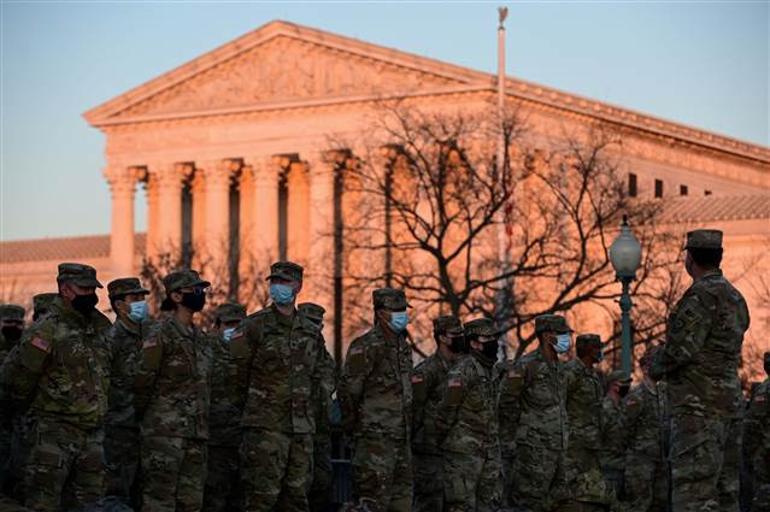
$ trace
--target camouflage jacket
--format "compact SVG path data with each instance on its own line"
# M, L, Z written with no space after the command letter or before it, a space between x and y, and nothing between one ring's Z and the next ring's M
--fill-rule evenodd
M207 337L194 326L188 327L179 324L173 316L169 316L158 323L156 327L143 342L141 358L135 383L135 400L136 412L141 421L142 435L202 439L208 439L208 418L210 402L210 385L212 366L212 348Z
M441 454L437 438L436 425L439 408L447 381L447 376L452 364L437 349L435 353L424 360L414 370L411 378L413 393L412 434L412 446L414 451L418 453L435 454Z
M625 434L626 460L636 457L643 457L649 459L662 461L668 451L665 444L668 437L666 433L670 430L668 419L667 402L664 385L644 382L633 388L625 398L623 404L623 426Z
M770 478L770 378L758 385L752 394L744 422L744 452L752 461L752 473L758 478L766 479ZM765 464L762 468L756 467L757 464ZM770 483L769 479L762 483Z
M437 437L442 450L456 453L475 454L482 457L490 450L499 451L499 437L497 411L497 402L498 384L492 363L476 352L472 352L470 356L462 358L449 372L442 390L442 399L436 415L436 425Z
M719 414L736 416L740 414L742 398L740 382L737 373L744 334L749 325L749 312L744 298L723 276L721 270L711 270L693 283L675 307L668 320L666 342L654 358L650 374L655 380L664 379L667 383L673 413L702 415Z
M239 394L244 404L242 426L298 434L314 434L316 427L315 422L316 410L312 402L316 394L314 388L323 380L322 373L328 370L323 354L326 350L322 333L315 324L296 311L291 319L280 314L273 305L247 317L233 334L230 345L231 352L238 369Z
M602 443L601 439L602 403L603 392L601 383L595 370L586 366L579 358L574 358L564 365L564 384L566 396L566 408L569 427L568 443L570 447L574 446L586 449L599 450Z
M331 421L333 402L332 397L336 389L337 382L336 371L336 365L328 350L324 347L321 356L321 371L317 375L318 380L313 383L313 387L315 395L313 402L315 409L316 433L316 439L322 442L326 443L330 442L331 428Z
M500 384L499 412L501 427L506 433L502 437L508 441L503 448L503 454L515 453L515 444L520 444L543 447L554 450L565 450L567 443L568 429L565 396L562 384L562 365L559 361L551 362L547 361L539 349L522 357L517 362L509 361L505 363L505 371Z
M410 439L412 398L411 375L412 368L411 349L403 336L384 331L381 326L377 325L366 333L352 342L349 346L338 389L344 429L353 437L362 435L379 436L387 436L397 439Z
M4 363L2 379L10 398L14 403L28 405L30 415L65 422L80 428L94 428L102 426L107 409L112 353L105 337L111 324L105 316L95 309L89 317L85 317L65 304L61 298L56 298L51 305L49 313L26 330L17 349L11 352Z
M13 342L6 338L0 331L0 366L11 351L17 343Z
M235 447L239 446L241 438L241 417L243 405L242 397L239 392L237 377L237 368L230 352L229 345L219 334L210 334L209 343L212 349L211 402L209 413L209 444L217 446L228 446Z
M106 418L107 425L139 429L139 423L136 418L134 406L134 385L141 356L143 333L148 333L152 328L152 324L148 322L140 325L133 326L117 319L106 335L113 354L113 358L111 370L111 384L109 392L108 407Z
M622 402L616 405L609 396L605 396L602 402L602 448L601 453L602 465L607 468L622 470L624 462L626 443L626 434L624 425L623 406Z

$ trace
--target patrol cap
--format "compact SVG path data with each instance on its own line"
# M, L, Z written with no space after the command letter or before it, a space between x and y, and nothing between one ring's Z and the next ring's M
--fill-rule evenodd
M380 288L373 291L372 296L374 309L378 309L385 308L394 311L402 311L411 306L407 302L405 294L402 290L391 288Z
M631 378L627 376L622 370L613 370L606 378L606 382L608 385L616 381L623 383L631 383Z
M588 334L582 334L577 336L576 341L576 348L580 349L585 346L592 346L601 347L601 339L599 335L590 333Z
M535 317L535 333L537 334L550 331L560 333L572 332L572 330L567 323L565 318L563 316L551 314L545 314Z
M497 336L500 334L500 330L495 325L493 319L483 318L478 318L465 323L464 328L466 335L471 336Z
M209 287L211 283L201 279L197 271L189 269L185 269L172 272L164 277L162 281L165 289L166 294L176 291L182 288L191 287Z
M271 272L267 279L271 279L276 278L293 281L302 281L304 270L302 266L290 261L280 261L272 264L271 267Z
M33 313L39 316L47 312L49 307L58 296L58 293L52 292L37 294L33 296Z
M16 320L23 321L25 314L25 310L22 306L15 304L2 304L0 307L0 320Z
M102 284L96 279L96 270L92 267L88 265L76 263L62 263L58 265L58 270L57 283L69 282L82 287L90 287L103 288Z
M297 309L302 313L310 320L316 323L320 323L323 321L324 315L326 311L323 307L317 304L309 302L298 304Z
M458 318L452 315L441 315L433 320L433 330L435 335L452 334L459 334L463 333L463 328L462 324Z
M110 299L115 299L119 297L131 294L148 294L150 291L142 287L138 278L132 277L127 278L119 278L109 282L107 287L108 291L108 295Z
M240 321L246 317L246 312L245 307L237 303L225 303L218 306L215 311L214 318L222 322L229 322Z
M685 249L718 249L722 248L723 233L721 230L711 229L697 229L687 233L687 239Z

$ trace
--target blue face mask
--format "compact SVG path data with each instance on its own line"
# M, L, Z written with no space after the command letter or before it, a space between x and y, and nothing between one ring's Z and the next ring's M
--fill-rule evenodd
M235 327L230 327L232 328L227 328L223 330L222 335L222 337L224 341L229 343L231 340L233 334L236 329Z
M147 317L148 313L148 309L146 301L141 301L133 302L129 304L130 309L128 315L131 320L137 323L143 322Z
M408 323L408 314L404 311L402 312L395 312L391 313L390 325L393 330L398 333L402 332L405 330Z
M597 355L597 362L602 362L604 359L604 354L602 350L600 350Z
M286 305L291 304L294 299L294 291L292 287L288 285L284 284L279 284L271 284L269 290L270 296L273 302L278 305Z
M558 334L556 337L556 342L554 346L555 351L560 354L565 353L570 350L571 338L567 332L563 334Z

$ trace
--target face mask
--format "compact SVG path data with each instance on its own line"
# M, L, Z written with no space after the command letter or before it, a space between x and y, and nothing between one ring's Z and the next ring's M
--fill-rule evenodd
M453 336L449 337L450 341L450 350L454 353L459 354L468 352L468 344L465 336Z
M223 340L226 342L230 342L231 339L233 334L236 329L235 327L230 327L232 328L227 328L223 330L222 335Z
M554 349L558 354L566 353L570 348L570 335L566 333L562 334L558 334L556 337L556 342L554 345Z
M630 385L628 384L624 384L619 387L619 395L621 398L625 397L628 393L630 389Z
M498 341L492 341L483 344L481 352L487 359L491 360L495 360L497 357L499 346Z
M692 265L691 258L687 257L685 259L685 268L687 273L691 278L693 275L693 270Z
M770 376L770 362L765 362L764 365L764 369L767 375Z
M395 312L391 313L390 325L393 330L398 333L402 332L405 330L408 323L408 315L405 311L403 312Z
M92 292L92 294L81 295L77 295L73 298L72 303L72 307L77 311L84 315L89 314L94 308L97 304L99 300L96 294Z
M197 293L193 292L191 293L182 293L182 299L181 304L185 307L194 312L198 312L202 310L205 304L206 300L206 296L204 292Z
M288 285L284 284L279 284L271 284L269 290L270 296L274 303L278 305L287 305L291 303L294 299L294 291L292 287Z
M130 309L128 315L129 318L133 321L139 323L143 322L147 317L148 310L146 301L137 301L129 304Z
M21 328L13 325L10 325L2 327L2 333L5 338L13 342L18 341L21 337L23 332Z
M597 354L596 359L597 363L599 363L603 361L604 359L604 355L603 351L600 350Z

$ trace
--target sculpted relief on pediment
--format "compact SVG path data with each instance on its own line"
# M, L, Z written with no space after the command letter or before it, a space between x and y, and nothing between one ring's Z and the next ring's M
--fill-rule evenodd
M449 78L342 51L318 44L285 36L278 36L154 95L118 113L116 118L146 115L169 114L251 106L266 103L304 99L316 99L363 95L395 93L448 86L459 83Z

